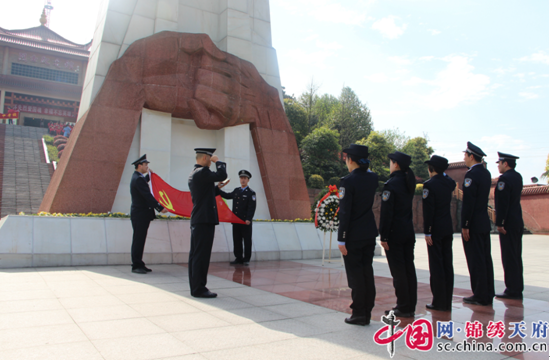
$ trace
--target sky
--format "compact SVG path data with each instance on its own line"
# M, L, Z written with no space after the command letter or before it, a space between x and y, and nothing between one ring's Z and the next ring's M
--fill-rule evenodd
M426 135L436 154L447 157L451 161L461 161L467 141L471 141L487 154L488 167L494 178L499 175L496 167L497 151L519 156L517 169L523 176L525 185L531 183L530 177L542 175L549 150L549 2L544 0L519 1L501 0L471 1L417 0L270 0L273 47L277 50L281 80L288 94L300 95L311 81L320 86L319 92L338 96L343 86L349 86L370 109L375 130L396 129L411 137ZM87 43L93 36L98 4L96 0L54 0L50 28L70 40L79 43ZM0 16L0 28L15 29L37 26L44 0L0 1L3 10Z

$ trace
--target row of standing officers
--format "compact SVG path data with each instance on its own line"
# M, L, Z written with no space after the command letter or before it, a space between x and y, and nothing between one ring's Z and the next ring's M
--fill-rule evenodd
M372 209L375 193L378 186L378 176L369 169L369 147L353 144L343 151L346 155L346 163L350 174L341 179L339 193L340 202L338 240L339 248L343 255L349 286L352 290L352 316L345 319L346 323L357 325L368 325L376 295L372 263L378 231ZM388 155L390 162L390 177L383 187L379 228L381 244L384 249L392 277L397 303L391 310L397 317L414 317L417 303L417 280L414 262L415 235L412 214L412 205L416 184L414 172L410 167L411 159L409 155L397 151ZM485 153L478 147L468 141L463 157L469 169L464 178L461 218L462 239L471 281L472 296L462 298L464 303L485 306L491 306L495 296L490 234L491 227L488 211L488 199L491 186L491 174L482 164ZM422 196L425 240L428 249L432 303L425 306L430 310L451 311L454 282L453 259L452 251L453 229L450 207L456 184L445 172L448 167L448 159L435 155L426 162L431 178L424 183ZM496 224L499 234L506 289L502 294L495 294L499 298L522 299L523 288L522 245L523 224L520 200L523 184L521 175L515 171L517 157L499 152L498 169L501 174L495 189Z
M417 300L417 282L414 260L415 234L412 219L412 203L416 185L416 178L410 166L411 156L397 151L388 155L390 162L390 177L383 187L379 233L372 209L379 176L371 171L368 146L352 144L346 150L346 165L350 174L341 179L339 192L340 206L339 215L338 244L343 256L349 286L352 290L352 316L346 319L347 324L368 325L376 294L372 263L378 234L384 247L398 303L392 310L397 317L414 317ZM220 191L227 176L226 165L213 154L216 149L196 148L197 163L189 176L188 184L193 201L191 220L191 245L188 264L191 295L198 297L217 297L206 286L215 227L219 223L215 198L218 194L225 198L234 199L233 210L246 224L233 227L234 244L236 260L231 264L249 264L251 253L252 218L254 214L256 195L247 185L251 175L245 170L240 172L241 187L230 193ZM462 298L465 303L489 306L495 297L490 235L491 226L488 214L487 203L491 185L491 174L482 164L485 153L469 141L463 158L469 168L464 180L461 219L462 239L471 281L473 296ZM444 173L448 166L448 160L435 154L427 162L430 179L424 183L423 194L424 233L428 249L431 286L433 301L425 306L430 310L451 311L454 281L452 259L453 229L450 206L456 182ZM502 298L521 299L523 290L522 243L523 225L520 198L523 187L521 175L515 171L517 156L499 153L498 169L501 174L495 189L496 225L499 232L506 291L495 296ZM150 221L154 219L154 211L167 212L154 198L148 187L148 162L145 155L133 163L135 169L130 186L132 198L131 220L134 231L132 246L132 272L144 273L151 271L142 260L145 241ZM213 161L216 166L216 173L208 169ZM243 255L242 245L243 239L245 247Z

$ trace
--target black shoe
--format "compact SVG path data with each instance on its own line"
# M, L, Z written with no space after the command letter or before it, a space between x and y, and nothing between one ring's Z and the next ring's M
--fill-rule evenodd
M384 314L389 315L390 311L393 311L395 316L398 317L414 317L416 313L412 312L401 312L401 311L397 309L394 309L390 310L386 310Z
M202 298L213 298L217 297L217 294L212 292L208 290L207 291L199 295L193 297Z
M516 296L508 294L505 292L503 293L494 295L498 298L507 299L517 299L519 300L523 299L522 295Z
M143 274L147 274L147 273L146 269L142 268L134 268L136 269L132 269L132 273Z
M250 265L250 262L249 261L245 261L244 260L243 265L248 266Z
M366 317L368 316L363 316L353 315L350 317L345 319L345 323L354 325L358 325L365 326L370 324L370 318Z
M493 304L491 303L485 303L481 302L474 297L475 296L471 296L469 297L465 297L463 298L463 302L467 304L485 306L489 306Z
M426 304L426 308L430 310L441 311L451 311L451 309L437 307L432 304Z
M243 264L243 261L241 260L233 260L235 261L231 261L230 264L231 265L239 265Z
M145 266L144 265L144 270L145 268L146 272L152 272L152 269L148 268Z

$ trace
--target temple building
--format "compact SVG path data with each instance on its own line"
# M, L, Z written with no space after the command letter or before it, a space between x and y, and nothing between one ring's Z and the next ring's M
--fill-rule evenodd
M86 70L89 58L92 41L86 44L76 44L64 38L45 26L46 22L45 13L40 20L41 26L19 30L8 30L0 27L0 113L6 113L10 110L19 111L19 118L2 120L3 123L10 123L27 126L46 127L51 122L76 123Z

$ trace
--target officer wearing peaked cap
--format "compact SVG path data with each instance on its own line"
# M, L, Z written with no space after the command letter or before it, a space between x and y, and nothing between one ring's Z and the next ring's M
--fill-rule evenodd
M236 187L230 194L220 190L220 195L226 199L233 199L232 212L247 224L232 224L235 261L230 262L231 265L243 264L248 266L250 261L252 249L252 221L256 207L256 194L248 185L250 179L252 175L248 170L240 170L238 174L240 181L240 187ZM217 187L222 188L227 184L219 183ZM243 254L243 241L244 243L244 257Z
M491 186L491 175L481 162L485 154L481 149L468 141L467 148L464 152L464 160L469 169L465 176L463 187L463 199L461 215L462 238L469 271L473 296L463 298L464 303L480 305L492 305L494 294L494 276L491 249L490 233L491 227L488 212L488 199Z
M504 271L504 276L506 288L504 292L495 296L501 298L521 299L524 286L523 279L522 248L523 223L522 212L520 201L523 188L523 182L521 174L515 171L517 156L498 152L498 169L501 174L494 191L496 218L496 224L499 235L501 250L501 255Z
M376 292L372 265L376 240L378 233L372 208L376 189L378 185L378 175L369 170L368 147L362 145L352 144L342 151L346 154L346 165L350 174L340 179L339 198L339 215L338 244L343 256L349 286L352 290L352 316L344 321L349 324L360 325L370 324L371 312L374 305Z
M130 189L132 202L130 214L133 231L133 235L131 251L132 263L132 272L141 274L145 274L152 269L147 268L142 260L146 238L150 222L156 218L155 214L155 210L166 214L167 211L153 196L147 183L149 182L148 167L149 162L145 154L131 164L136 166L130 184Z
M429 160L425 161L428 167L430 179L424 183L422 196L424 231L428 251L430 274L430 286L433 296L432 304L425 304L429 310L451 311L454 283L454 276L452 246L453 238L453 226L450 208L453 192L456 187L456 182L444 173L449 166L446 158L434 154Z
M191 244L188 263L189 281L191 295L195 297L212 298L218 295L206 288L208 271L215 231L215 227L219 222L215 197L220 194L219 188L214 183L227 179L226 164L218 160L218 157L214 153L216 149L212 148L196 148L196 163L189 177L188 182L193 204L191 216ZM214 161L217 171L213 173L209 167Z
M409 168L412 161L411 156L397 151L387 156L390 160L390 179L384 184L380 214L380 228L381 244L385 252L392 277L398 304L392 309L395 315L401 317L414 317L417 300L417 280L414 259L415 236L412 213L412 203L416 186L416 180L413 170ZM390 310L385 312L388 314Z

